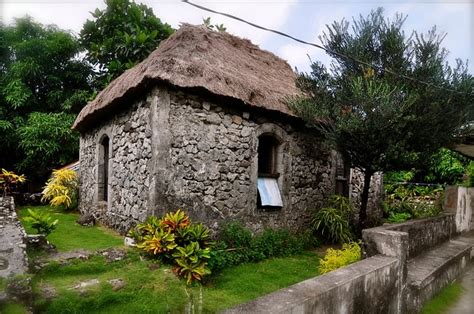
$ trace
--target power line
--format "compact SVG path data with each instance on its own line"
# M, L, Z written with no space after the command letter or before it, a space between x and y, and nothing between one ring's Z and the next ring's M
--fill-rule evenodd
M348 59L360 64L380 70L391 74L396 76L400 78L411 80L411 81L423 84L427 86L443 90L460 94L474 95L474 93L461 92L454 89L439 86L429 82L423 81L407 75L398 73L389 69L370 63L348 55L343 54L333 50L327 48L321 45L303 40L283 32L265 27L246 20L228 13L218 11L193 3L188 0L181 0L185 3L205 11L227 17L241 22L262 30L274 33L284 37L286 37L300 43L311 46L321 49L330 54L336 55L342 58Z

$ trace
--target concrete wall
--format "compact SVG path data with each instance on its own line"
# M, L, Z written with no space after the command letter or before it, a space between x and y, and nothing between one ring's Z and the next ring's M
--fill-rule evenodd
M304 281L226 311L223 313L329 313L400 313L399 308L401 301L401 295L397 293L399 261L395 258L379 255L358 262L327 274Z
M408 234L408 258L412 258L426 250L451 239L456 234L454 218L455 218L453 214L442 214L439 216L421 219L411 220L403 223L390 225L377 228L372 228L376 230L381 229L386 230L403 232Z
M395 225L389 225L363 230L364 254L366 258L358 262L324 275L313 278L288 287L225 311L225 313L375 313L417 313L424 303L462 273L466 265L470 250L472 246L454 241L448 243L451 248L443 252L443 263L427 272L430 277L424 280L427 284L416 290L409 273L413 258L412 246L422 253L437 246L442 239L448 240L454 233L454 214L446 214L434 218L417 220ZM428 255L423 257L429 261L438 259ZM453 245L463 250L453 249Z
M469 231L474 229L474 188L469 188L458 186L448 186L445 191L445 200L444 207L446 211L450 212L455 214L456 232L462 232Z

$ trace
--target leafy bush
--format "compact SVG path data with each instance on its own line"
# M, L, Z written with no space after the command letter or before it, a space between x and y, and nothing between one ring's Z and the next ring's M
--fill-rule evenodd
M7 171L6 169L2 169L2 171L0 175L0 191L2 191L3 196L7 196L14 188L23 183L26 181L26 177L23 175L18 175L11 171Z
M252 235L251 231L238 222L231 222L221 227L216 245L210 255L209 266L214 273L227 267L249 262L257 262L268 258L275 257L289 256L301 253L303 250L315 245L314 236L309 232L299 235L295 235L284 229L275 230L271 229L266 229L261 233L256 235Z
M30 224L32 228L36 229L38 233L47 236L56 229L58 220L53 220L50 214L43 212L39 210L34 211L28 208L28 216L24 218L24 221Z
M413 216L409 213L405 212L399 213L391 212L390 215L387 220L391 223L400 223L410 219Z
M436 182L448 184L456 184L461 182L467 166L469 162L467 158L458 153L451 150L445 148L441 148L438 152L431 157L429 170L427 175L425 177L426 182Z
M208 247L201 249L198 242L192 242L184 247L177 247L177 251L173 255L174 258L177 265L173 268L173 272L174 272L179 276L185 278L188 284L192 283L195 280L201 281L204 276L211 273L207 266L207 260L210 259L210 248Z
M331 248L327 250L325 257L320 261L319 270L321 274L327 273L334 270L345 266L358 261L361 259L361 248L359 244L355 242L343 244L342 250L336 250Z
M190 284L195 281L201 281L203 277L211 273L208 265L208 261L211 257L211 247L213 243L210 240L210 234L209 230L201 224L193 224L183 210L177 210L176 212L168 213L162 218L151 216L144 222L131 229L128 234L131 237L136 241L137 247L153 257L159 258L163 261L175 264L173 270L180 278L185 278L188 284Z
M337 195L333 195L329 200L329 206L318 210L314 215L312 222L312 226L315 232L319 234L329 241L335 243L346 243L351 241L352 237L352 233L350 223L350 215L352 212L352 208L347 198Z
M77 207L78 185L78 178L76 172L70 169L66 169L54 170L51 178L48 180L46 185L43 190L42 195L43 193L42 200L44 202L49 201L50 205L57 207L63 207L66 209L71 209Z
M466 187L474 187L474 162L472 161L471 161L466 168L465 177L463 184Z

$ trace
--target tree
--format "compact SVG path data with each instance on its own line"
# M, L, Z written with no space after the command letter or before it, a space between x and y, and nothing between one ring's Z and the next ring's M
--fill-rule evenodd
M173 33L173 29L154 15L153 10L145 5L136 3L128 0L105 0L107 8L103 10L97 9L91 13L94 19L86 21L80 34L80 40L83 47L87 49L87 59L97 70L99 77L99 85L102 87L128 69L132 67L147 57L151 52L155 50L161 41L167 38Z
M401 29L406 17L397 14L394 20L385 19L381 8L365 16L353 21L351 30L347 21L334 22L320 38L324 47L332 51L330 55L334 58L329 72L321 63L313 63L311 73L299 75L298 84L307 96L294 101L290 105L309 125L320 130L331 145L341 153L351 166L360 170L364 176L364 182L359 213L359 230L368 226L366 213L371 179L374 172L406 169L422 161L441 147L452 144L456 134L466 122L466 114L474 83L460 60L454 69L445 63L447 51L441 47L443 36L439 35L434 28L426 35L415 33L408 38ZM440 88L403 78L399 75L405 75L442 87ZM375 66L362 65L356 59ZM451 92L446 89L456 90L462 93Z
M91 82L91 67L79 58L80 47L78 41L73 35L54 26L46 26L36 23L30 17L18 19L10 26L0 25L0 95L0 166L27 173L30 180L44 179L52 168L77 158L78 136L70 128L74 117L82 108L92 93Z

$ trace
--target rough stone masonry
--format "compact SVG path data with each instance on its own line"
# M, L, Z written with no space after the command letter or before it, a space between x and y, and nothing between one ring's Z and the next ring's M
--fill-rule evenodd
M79 113L73 127L80 131L80 194L79 207L82 213L92 213L102 222L123 232L149 215L159 215L181 208L189 213L191 217L215 229L222 221L239 220L256 232L266 227L284 227L297 231L305 228L309 222L312 211L320 208L331 194L343 183L344 193L357 202L361 181L341 167L340 157L323 143L321 135L306 126L289 108L287 100L300 94L295 82L297 76L285 61L241 38L220 32L213 32L198 26L184 25L152 53L148 58L113 81ZM270 208L261 205L262 181L269 185L265 187L276 200ZM380 191L380 176L372 186L373 208L377 208Z
M18 219L15 211L15 207L13 197L0 197L0 277L5 278L9 276L26 273L28 266L26 252L26 234L24 229Z
M82 135L80 155L81 169L80 210L85 213L94 210L101 221L123 232L127 231L132 225L152 214L158 215L181 208L189 212L193 218L215 227L222 221L238 218L255 231L268 227L286 227L295 231L306 226L310 219L311 211L322 206L325 199L335 191L335 155L309 129L280 120L272 119L257 112L237 110L211 102L200 96L162 87L155 87L144 99L136 101L130 108ZM259 135L268 133L275 134L281 141L278 157L279 176L278 181L284 204L282 208L270 211L257 208L257 148ZM108 136L111 142L109 168L109 197L106 203L98 201L99 142L103 136ZM373 193L379 193L379 189L375 188Z

